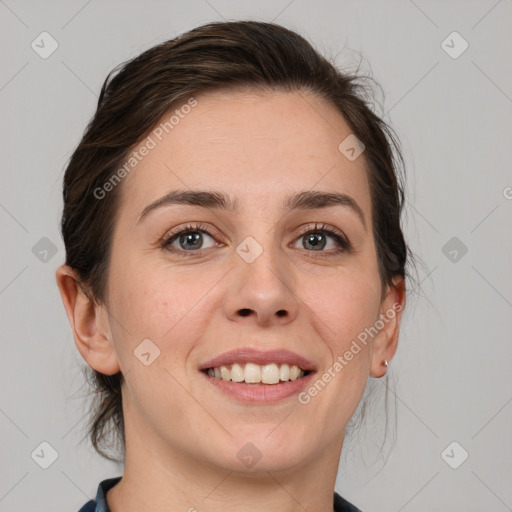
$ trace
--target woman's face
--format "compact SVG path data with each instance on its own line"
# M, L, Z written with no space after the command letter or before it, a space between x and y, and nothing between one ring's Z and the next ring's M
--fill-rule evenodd
M378 377L384 373L383 360L394 355L394 320L381 321L397 299L391 290L383 302L373 233L370 192L364 164L364 152L357 158L341 144L352 132L334 108L315 96L281 92L259 94L217 92L196 96L197 106L181 111L180 121L154 132L135 149L144 155L122 182L122 195L112 243L108 286L109 318L106 336L112 340L114 350L110 365L96 369L110 374L120 370L126 378L122 391L127 432L157 456L181 454L192 460L233 471L279 470L311 463L315 457L341 449L345 427L360 401L369 373ZM242 351L225 361L235 379L252 378L262 371L270 380L287 376L283 362L294 363L292 353L305 359L297 365L316 370L304 378L279 384L228 382L202 371L214 360L233 350ZM205 204L163 202L154 208L147 208L168 194L201 191L221 195L236 209L210 200ZM376 338L363 334L380 320L384 326ZM339 194L340 201L328 201L321 194ZM189 236L174 235L192 225Z

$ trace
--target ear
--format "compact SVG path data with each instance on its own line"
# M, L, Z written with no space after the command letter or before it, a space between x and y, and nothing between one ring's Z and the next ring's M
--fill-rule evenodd
M120 367L118 361L110 331L106 306L93 304L79 284L80 280L76 272L70 266L62 265L56 270L56 279L70 324L72 328L76 345L81 355L91 368L106 375L112 375L120 371Z
M370 376L379 378L385 375L387 368L384 361L390 362L396 352L398 343L400 323L405 304L406 297L405 288L405 282L402 276L397 276L393 279L393 283L389 285L381 304L379 319L376 321L379 331L374 338L370 372Z

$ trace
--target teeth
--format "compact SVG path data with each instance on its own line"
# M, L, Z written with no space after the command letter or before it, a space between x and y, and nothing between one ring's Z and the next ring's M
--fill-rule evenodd
M280 375L278 365L273 363L263 366L261 373L261 382L265 384L274 384L279 383L280 379Z
M280 368L280 380L285 381L289 380L290 372L290 368L288 364L282 364Z
M261 367L258 365L252 363L248 363L245 365L245 369L244 373L245 379L244 379L246 383L257 383L261 382Z
M296 365L290 367L290 374L289 376L290 380L295 380L299 378L301 371Z
M226 366L222 366L220 367L221 375L222 379L226 381L232 380L231 379L231 374L229 370L228 370Z
M243 382L245 377L244 370L240 365L236 363L232 365L231 370L231 380L234 382Z
M252 363L248 363L244 366L235 362L230 368L225 365L218 367L208 369L207 373L209 376L227 381L251 383L278 384L280 381L285 382L289 380L296 380L304 376L305 372L295 365L281 364L272 363L265 365L260 365Z

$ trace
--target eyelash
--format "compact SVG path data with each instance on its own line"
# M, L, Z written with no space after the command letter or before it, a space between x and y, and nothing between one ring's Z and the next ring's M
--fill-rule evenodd
M170 234L161 241L160 247L180 256L195 256L200 255L202 251L209 249L201 249L186 251L171 247L172 242L180 236L190 233L203 232L209 235L210 237L215 238L208 226L200 223L196 223L187 225L178 231ZM321 233L329 235L334 239L338 246L334 253L329 254L324 251L318 251L321 253L313 257L323 257L351 251L352 247L350 243L346 237L336 230L327 225L323 224L319 225L316 222L314 228L304 228L297 237L300 238L310 234L316 234ZM306 251L310 253L315 253L316 251Z

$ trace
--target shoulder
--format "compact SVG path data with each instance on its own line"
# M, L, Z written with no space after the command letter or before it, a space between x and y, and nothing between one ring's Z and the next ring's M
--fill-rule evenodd
M90 500L82 506L78 512L109 512L108 506L106 502L106 493L121 480L122 477L117 477L105 480L104 480L99 484L96 497L96 500ZM362 512L360 509L343 498L338 493L334 492L334 512Z
M335 491L334 496L334 512L362 512L360 509L346 500L337 493Z
M96 507L96 503L95 500L91 500L82 506L78 512L95 512Z
M78 512L110 512L108 505L106 501L106 495L109 490L113 487L120 481L122 477L120 476L118 477L112 478L101 481L98 487L95 500L91 500L86 503L82 506Z

